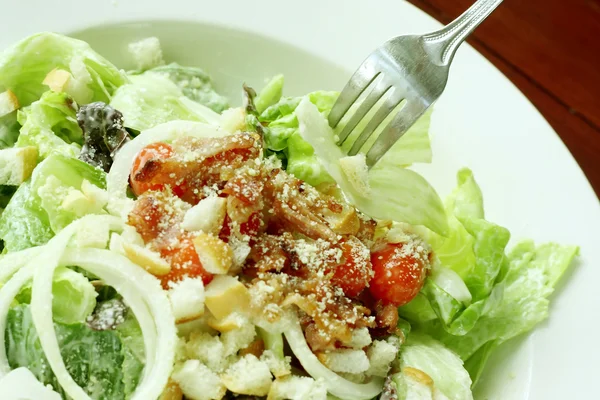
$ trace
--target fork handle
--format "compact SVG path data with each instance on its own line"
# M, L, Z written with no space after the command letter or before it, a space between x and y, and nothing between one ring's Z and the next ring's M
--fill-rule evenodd
M494 11L500 4L504 0L479 0L459 17L448 25L440 30L424 35L424 39L428 49L435 61L441 65L449 65L459 47L474 29Z

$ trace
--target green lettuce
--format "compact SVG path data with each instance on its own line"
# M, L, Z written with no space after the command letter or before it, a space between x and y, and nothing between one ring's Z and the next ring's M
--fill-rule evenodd
M96 301L97 293L94 287L86 277L79 273L65 267L58 267L54 274L52 286L52 305L53 317L56 322L67 324L84 323L89 315L90 316L96 305ZM25 304L29 304L31 300L31 281L21 289L16 299L21 303Z
M563 246L551 243L537 246L531 241L522 242L506 255L505 249L510 236L507 230L484 219L482 194L469 169L458 172L458 185L445 204L449 215L450 231L446 238L431 232L423 232L432 246L434 254L442 266L455 272L450 279L462 279L472 298L465 298L460 290L455 289L461 285L450 285L432 275L426 280L423 290L412 302L399 309L399 314L411 322L416 332L424 332L438 340L460 356L474 383L476 383L491 352L501 344L532 329L548 316L549 298L557 283L572 262L578 251L577 246Z
M64 154L75 158L80 152L83 134L76 119L77 106L67 94L48 91L44 93L39 100L19 111L17 120L22 126L16 145L21 147L34 146L38 148L40 160L52 154Z
M214 90L210 76L201 69L193 67L185 67L175 63L157 67L149 71L166 76L181 89L182 93L188 98L209 108L218 113L220 113L228 108L228 104L227 99L220 95Z
M305 98L295 110L300 122L300 133L305 140L310 143L319 159L318 160L335 180L352 204L366 214L374 218L408 223L412 225L421 225L441 234L446 234L448 230L447 218L442 203L434 189L422 176L411 170L395 165L376 166L369 171L368 178L370 191L368 195L358 191L342 169L339 160L346 156L344 152L336 145L333 132L325 119L312 102Z
M0 149L8 148L13 147L17 140L19 135L19 131L22 126L18 123L17 116L17 111L8 114L0 117Z
M450 400L472 400L473 396L471 390L471 379L468 373L463 366L463 362L455 353L448 349L441 343L425 335L417 333L411 333L408 337L407 342L402 346L400 354L400 365L401 371L409 367L425 372L433 380L435 389L440 391ZM399 387L404 387L407 392L412 388L402 383L402 372L393 378L397 383ZM409 393L405 393L405 398L411 398Z
M68 371L77 384L81 386L93 400L124 400L128 398L135 386L125 380L124 365L126 357L124 353L124 346L118 331L96 331L83 324L68 324L54 323L61 353ZM27 367L41 383L51 385L59 394L65 395L50 367L40 344L28 306L15 306L9 311L5 336L5 346L10 368ZM139 379L139 374L128 378Z
M123 113L126 127L138 131L142 131L162 123L174 120L184 120L214 123L218 123L219 115L209 108L185 96L180 87L163 74L149 71L139 75L130 76L131 83L120 87L116 92L109 105Z
M83 181L85 180L100 188L105 188L105 173L101 170L74 158L54 153L35 168L31 180L21 185L13 196L0 218L0 237L4 242L7 251L16 251L44 244L59 231L74 220L84 215L92 213L104 213L99 205L92 199L87 198L81 191Z
M7 49L0 55L0 90L9 89L13 91L19 100L20 106L27 106L40 98L42 94L48 90L48 86L42 83L48 73L57 68L69 71L85 86L79 89L87 98L88 102L95 101L109 101L116 88L127 82L127 76L97 53L85 42L54 33L41 33L30 36Z
M260 115L263 112L269 107L277 103L281 98L283 90L284 80L283 75L277 75L268 82L268 83L258 95L254 101L257 111Z

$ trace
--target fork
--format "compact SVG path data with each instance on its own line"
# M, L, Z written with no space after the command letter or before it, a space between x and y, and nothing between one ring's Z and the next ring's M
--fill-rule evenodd
M369 168L376 164L381 158L427 110L441 95L447 83L450 65L457 50L471 32L498 7L503 0L478 0L463 14L441 30L422 35L407 35L393 38L371 53L354 73L340 94L328 117L329 125L334 129L347 113L349 119L339 135L338 145L342 145L361 121L376 105L380 104L350 148L348 155L353 156L357 154L377 129L396 108L400 107L399 111L383 129L366 153L366 161ZM356 101L364 94L362 102ZM348 113L354 104L353 113Z

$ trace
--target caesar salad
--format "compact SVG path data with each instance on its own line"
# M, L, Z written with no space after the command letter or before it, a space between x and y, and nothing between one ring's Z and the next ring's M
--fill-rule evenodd
M216 400L225 398L317 400L470 399L491 354L510 339L529 331L548 316L550 294L577 254L576 246L524 241L508 249L509 230L485 219L482 193L470 169L458 170L456 188L443 202L432 186L409 166L432 161L428 113L369 171L363 155L348 157L325 120L339 93L319 91L296 97L283 96L284 76L276 76L257 91L243 85L243 107L233 107L215 91L209 76L200 68L164 62L158 38L147 38L128 46L138 68L125 73L89 47L87 43L54 33L41 33L22 40L0 54L0 238L3 244L0 259L0 395L1 399Z

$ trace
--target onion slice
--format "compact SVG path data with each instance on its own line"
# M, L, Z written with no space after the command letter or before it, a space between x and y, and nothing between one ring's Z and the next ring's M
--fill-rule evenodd
M328 392L340 398L348 400L367 400L375 398L381 393L384 381L380 378L373 378L370 382L363 384L355 383L343 378L323 365L309 348L299 323L297 319L283 332L291 349L307 373L315 379L322 379L325 383Z

